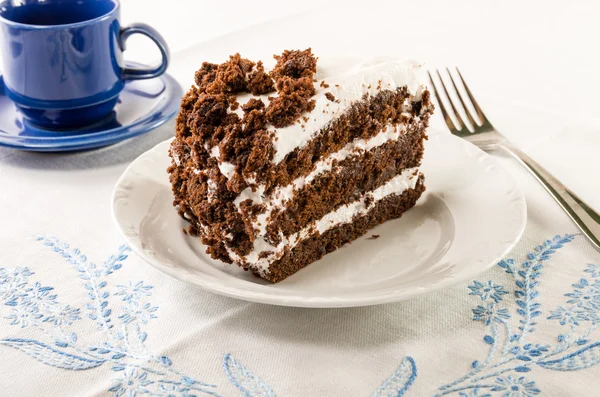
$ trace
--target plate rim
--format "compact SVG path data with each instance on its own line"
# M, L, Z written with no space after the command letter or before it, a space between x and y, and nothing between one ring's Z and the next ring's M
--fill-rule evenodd
M179 111L179 105L180 99L183 95L183 89L180 83L167 72L153 79L162 80L170 92L167 101L154 112L148 114L134 123L88 134L73 135L62 137L27 138L11 135L0 134L0 147L36 152L57 152L90 149L110 145L148 132L160 126L173 118ZM143 64L136 62L127 62L127 66L144 66ZM34 142L23 144L22 140L31 140ZM159 118L153 119L157 114L161 114Z
M159 147L171 142L173 138L168 139L159 143L149 150L141 155L128 166L119 178L113 189L110 206L112 219L120 233L136 255L156 269L174 278L216 294L245 301L280 306L314 308L338 308L368 306L395 302L410 299L459 284L488 270L509 253L522 238L527 224L527 204L523 189L514 176L505 169L496 158L483 151L464 139L444 133L444 137L458 141L492 161L513 183L516 190L515 195L518 199L519 207L518 211L519 217L514 229L515 233L511 242L506 244L503 251L497 255L484 266L478 267L473 271L468 271L459 277L446 279L426 288L412 290L409 294L398 291L394 291L367 297L346 297L342 298L328 297L304 297L296 295L288 295L284 296L257 291L251 291L225 285L215 280L210 276L203 280L196 278L190 279L174 268L164 265L160 260L145 252L139 240L134 240L126 231L117 216L116 205L117 195L124 180L128 179L136 161L154 152L159 152Z

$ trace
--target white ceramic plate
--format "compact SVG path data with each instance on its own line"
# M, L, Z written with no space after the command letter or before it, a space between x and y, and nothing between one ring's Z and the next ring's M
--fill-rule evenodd
M112 204L114 220L122 234L134 251L154 267L172 276L219 294L250 301L287 306L312 307L346 307L378 304L407 299L470 279L489 268L512 248L522 236L526 222L526 204L522 191L515 181L493 158L467 142L450 135L431 131L422 168L426 178L427 189L415 207L396 220L390 221L373 229L365 236L329 254L278 284L270 284L235 266L210 259L198 238L187 236L181 230L187 226L172 206L172 197L166 169L170 163L168 152L169 141L163 142L134 161L126 170L115 187ZM374 234L381 235L376 239L368 238Z

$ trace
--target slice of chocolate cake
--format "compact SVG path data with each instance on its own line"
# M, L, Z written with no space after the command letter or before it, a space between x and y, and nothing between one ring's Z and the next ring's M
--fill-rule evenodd
M280 281L332 251L364 234L371 228L390 219L397 218L414 205L424 190L424 176L417 171L422 159L425 133L433 108L429 93L421 84L421 66L413 61L375 60L356 65L340 73L318 65L316 59L309 49L303 51L287 51L275 57L276 65L268 71L260 61L256 63L235 55L223 64L204 63L195 75L195 82L182 101L175 138L170 149L172 164L168 170L178 211L190 224L189 233L199 236L213 258L238 265L272 282Z

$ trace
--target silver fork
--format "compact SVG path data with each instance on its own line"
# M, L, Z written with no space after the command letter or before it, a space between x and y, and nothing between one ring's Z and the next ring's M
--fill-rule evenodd
M461 95L449 69L446 69L463 110L474 131L472 133L461 117L447 90L440 73L436 70L442 89L438 90L430 72L429 78L440 107L443 117L451 133L465 139L486 151L501 149L507 152L517 159L545 188L581 230L596 249L600 251L600 216L540 165L511 143L495 129L482 111L465 82L459 70L456 69L469 100L481 123L477 123L471 114L462 95ZM442 90L451 106L448 110L444 105L440 94ZM457 125L452 121L449 112L453 114L457 121Z

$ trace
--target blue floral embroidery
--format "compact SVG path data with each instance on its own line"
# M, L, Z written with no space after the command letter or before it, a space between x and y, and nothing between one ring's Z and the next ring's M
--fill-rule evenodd
M481 392L479 388L475 388L468 391L465 391L459 392L459 397L490 397L493 396L489 393L480 394L480 392Z
M510 376L504 377L498 377L496 380L496 385L490 389L493 391L499 391L503 392L503 396L510 397L529 397L534 396L540 393L540 390L535 386L535 382L526 380L524 376L512 378L514 377Z
M402 397L412 384L417 376L417 369L415 361L410 357L405 357L397 370L373 393L371 397L378 397L391 396Z
M112 295L121 299L119 324L115 326L109 301L108 276L121 267L130 249L124 246L100 266L88 262L85 256L55 239L40 237L40 241L65 258L80 275L89 299L84 311L60 302L52 287L29 281L34 274L28 268L0 269L0 299L11 310L6 317L12 325L34 328L44 333L54 346L37 340L14 338L0 339L0 344L19 350L46 364L65 369L82 370L108 365L120 375L109 390L118 396L142 394L191 397L198 392L216 396L215 387L186 376L174 369L170 358L153 354L144 346L147 335L141 327L156 318L158 308L147 301L153 287L140 282L118 285ZM534 397L541 393L535 382L523 375L536 367L558 371L571 371L584 369L600 363L600 341L590 341L590 335L600 324L600 267L589 263L585 270L586 276L575 283L572 291L566 294L566 305L552 309L546 318L567 328L557 338L558 343L554 346L531 342L538 319L542 313L538 290L544 264L559 249L574 239L573 235L557 236L537 247L519 267L513 258L504 260L497 265L515 279L517 329L513 329L510 312L502 298L509 292L503 286L489 281L485 283L475 281L467 288L482 302L472 310L473 321L482 322L488 331L481 339L490 347L486 359L472 361L470 373L448 384L440 387L434 397L453 394L463 397ZM227 378L247 397L275 397L271 388L227 353L222 360ZM417 377L416 362L410 357L405 357L397 370L371 396L404 396ZM104 338L102 342L87 346L78 343L76 334L69 331L69 326L82 318L85 313L103 332Z
M502 296L508 294L508 291L505 290L503 286L495 284L491 281L489 281L486 283L482 283L478 281L474 281L474 285L468 287L472 292L468 295L476 295L480 297L484 301L488 299L488 297L495 301L497 303L502 300Z
M35 238L64 258L75 270L83 281L83 287L87 294L88 301L84 308L77 308L61 302L53 287L43 285L33 280L34 273L24 266L12 269L0 268L0 300L9 311L5 317L14 326L35 328L47 341L17 338L0 338L0 344L19 350L45 364L68 370L85 370L108 365L117 376L109 390L117 397L144 394L169 397L173 396L192 397L200 393L217 396L213 386L187 376L173 368L169 357L151 352L144 343L148 336L142 327L157 317L158 307L152 305L148 300L151 296L153 287L140 282L131 282L127 285L117 285L112 295L109 287L110 275L119 270L130 249L125 246L120 246L117 252L100 265L91 262L77 249L70 249L69 245L54 238L39 237ZM79 343L77 333L70 331L70 325L84 318L92 320L102 332L102 339L92 344ZM114 317L121 321L113 322ZM120 301L120 307L114 304Z
M534 381L521 374L530 373L535 366L552 370L569 371L587 368L600 362L600 342L592 343L588 338L600 323L600 269L591 263L584 271L588 276L573 284L574 290L566 294L568 306L560 306L551 311L547 319L558 321L561 326L567 327L567 331L557 336L558 345L552 346L530 341L534 336L538 320L542 314L541 305L538 301L538 290L545 262L549 260L556 251L574 239L574 235L564 235L548 240L534 250L519 267L513 258L504 260L497 265L514 278L516 301L515 310L519 325L515 330L510 321L511 315L502 298L507 292L503 287L490 281L486 283L476 281L469 287L471 295L477 295L483 303L473 309L473 320L483 322L488 332L482 339L490 347L486 359L473 361L470 372L455 381L440 387L435 396L457 394L462 397L481 396L528 397L539 395L541 391Z
M223 367L227 376L232 384L238 388L243 393L245 397L275 397L275 394L271 388L259 378L233 358L230 354L226 354L223 358Z

